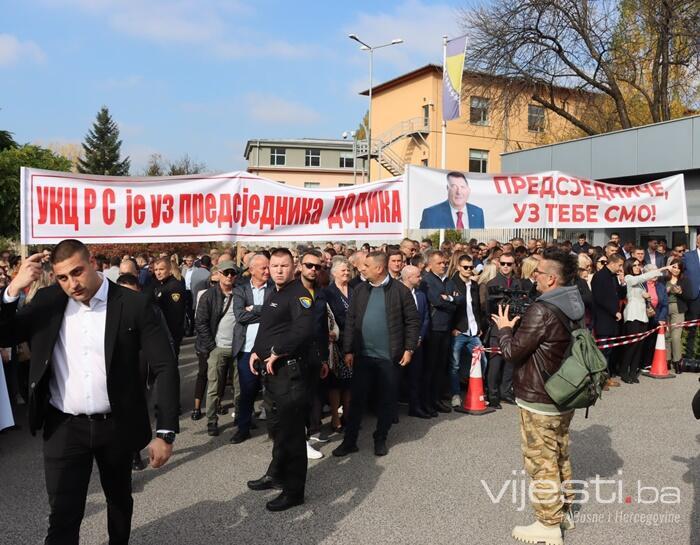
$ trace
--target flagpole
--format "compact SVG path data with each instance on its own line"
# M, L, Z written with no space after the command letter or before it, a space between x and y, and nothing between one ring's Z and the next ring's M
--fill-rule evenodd
M441 136L441 166L440 168L444 170L446 167L446 123L444 110L445 106L444 99L444 90L443 90L442 113ZM443 81L445 77L446 63L447 35L442 35L443 43ZM439 247L441 247L445 239L445 230L440 228L439 237Z

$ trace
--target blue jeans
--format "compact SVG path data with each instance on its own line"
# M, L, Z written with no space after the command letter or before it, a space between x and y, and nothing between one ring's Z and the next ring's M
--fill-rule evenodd
M451 395L460 395L460 380L459 373L462 353L465 348L470 354L468 369L471 367L471 353L475 347L482 346L481 339L477 336L472 336L464 334L452 337L452 349L450 373ZM481 356L482 373L485 371L487 360L484 352Z
M249 432L252 418L255 398L260 388L261 382L260 377L255 375L250 371L249 364L251 352L240 352L238 359L238 375L240 386L240 394L237 417L238 423L238 429L243 433Z

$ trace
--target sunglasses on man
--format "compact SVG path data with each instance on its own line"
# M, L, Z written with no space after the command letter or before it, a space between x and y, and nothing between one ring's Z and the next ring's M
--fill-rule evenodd
M318 271L322 270L323 266L322 264L316 264L306 262L302 264L309 270L314 269Z
M465 265L460 267L464 270L473 270L474 268L474 266L469 265Z
M236 276L236 271L233 269L227 269L223 271L220 271L220 274L225 277L231 277Z
M509 266L509 267L514 265L514 262L506 262L500 261L500 265L503 266Z

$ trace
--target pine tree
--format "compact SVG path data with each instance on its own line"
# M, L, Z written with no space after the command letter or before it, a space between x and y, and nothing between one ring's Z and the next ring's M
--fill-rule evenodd
M82 146L86 157L78 160L78 172L85 173L118 176L125 176L129 174L130 163L129 156L120 162L120 152L121 142L117 125L112 119L107 108L103 106L99 112L92 128L88 133Z

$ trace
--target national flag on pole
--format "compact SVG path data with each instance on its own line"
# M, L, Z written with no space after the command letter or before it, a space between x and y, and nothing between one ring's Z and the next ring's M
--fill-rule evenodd
M444 58L443 75L443 120L447 121L460 117L460 112L462 79L466 50L466 36L464 36L447 41Z

